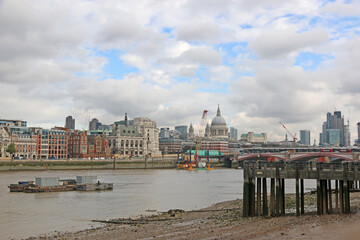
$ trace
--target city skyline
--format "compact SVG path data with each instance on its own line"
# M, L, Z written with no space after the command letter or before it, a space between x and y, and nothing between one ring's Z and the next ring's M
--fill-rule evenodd
M238 129L239 133L256 132L267 132L269 140L283 140L286 133L278 122L282 121L293 134L307 128L311 133L311 143L319 141L319 134L327 112L341 111L345 121L350 120L351 145L357 137L356 123L360 121L360 77L357 61L360 51L360 3L356 1L297 0L293 1L177 1L173 4L159 1L100 1L79 1L75 2L0 0L0 51L0 92L2 104L0 118L26 120L33 126L48 128L55 126L64 126L64 116L74 116L78 129L87 128L89 116L105 123L111 123L122 118L126 111L130 118L141 116L148 117L157 122L158 127L199 124L203 110L209 110L209 119L216 115L216 107L219 103L228 126Z

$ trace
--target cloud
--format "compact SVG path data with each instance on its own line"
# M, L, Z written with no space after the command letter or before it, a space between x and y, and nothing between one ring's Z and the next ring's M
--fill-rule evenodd
M267 58L269 59L279 57L283 57L295 51L298 51L307 47L312 47L324 43L329 40L325 29L314 29L306 32L300 33L296 33L294 30L288 29L286 30L276 31L269 31L262 34L251 42L249 47L253 49L260 57Z
M199 23L190 23L180 26L177 30L177 37L179 40L192 41L211 41L215 40L219 37L220 33L220 27L216 23L210 22L203 22Z

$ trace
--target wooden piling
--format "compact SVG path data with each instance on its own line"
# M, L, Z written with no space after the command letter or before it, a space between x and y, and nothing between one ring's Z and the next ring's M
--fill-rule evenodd
M250 196L251 200L250 211L250 216L254 217L255 215L255 183L255 165L254 161L251 165L251 170L250 187Z
M276 195L275 199L276 203L275 204L275 208L276 216L278 217L280 214L280 181L279 174L280 176L279 171L279 165L280 164L276 163L276 191L275 195Z
M338 190L339 181L337 180L335 180L335 210L338 214L340 212L339 209L339 188Z
M317 179L317 214L320 215L321 215L323 211L322 204L322 191L321 187L320 172L320 164L318 163L316 163Z
M276 213L275 208L275 178L271 178L271 184L270 188L271 186L270 192L271 196L270 194L270 214L271 216L275 216L275 211Z
M283 177L281 180L281 214L284 215L285 215L285 180Z
M348 181L348 163L343 163L343 181L344 185L343 189L344 199L344 213L350 213L350 194L349 196L350 181Z
M295 188L296 190L296 216L300 216L300 204L299 187L299 166L300 165L296 164L295 172L296 184Z
M263 178L263 215L266 216L268 215L268 209L267 194L267 179L265 178Z
M341 180L339 182L339 194L340 198L339 201L340 199L339 203L340 213L344 213L344 190L343 192L344 188L344 182L345 181Z
M329 213L332 213L332 193L331 180L328 180L328 197L329 201L328 199L329 209Z
M301 214L304 214L305 213L304 208L304 179L302 179L300 180L301 196Z
M259 216L261 215L261 178L257 178L257 204L256 215Z
M243 188L243 217L249 217L250 200L249 183L249 163L245 161L243 170L244 169L243 173L244 177Z

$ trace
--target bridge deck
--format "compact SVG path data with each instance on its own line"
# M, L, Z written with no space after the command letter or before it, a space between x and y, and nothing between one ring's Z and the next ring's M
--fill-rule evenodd
M296 171L296 165L299 169L298 179L309 179L332 180L339 180L360 181L360 163L355 162L331 163L309 163L275 162L257 162L255 163L249 163L249 170L248 174L252 177L263 178L272 178L295 179L297 178ZM280 169L277 176L276 169Z

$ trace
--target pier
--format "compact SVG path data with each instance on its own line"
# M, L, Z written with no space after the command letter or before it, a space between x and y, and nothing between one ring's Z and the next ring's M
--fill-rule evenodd
M354 162L327 163L315 162L270 162L257 160L259 161L243 161L244 174L243 193L243 217L266 216L277 216L284 215L286 211L285 206L285 189L286 179L295 179L296 199L296 215L299 216L305 214L304 203L304 179L314 179L317 183L317 187L316 191L317 197L317 214L323 214L338 213L343 214L350 213L350 191L358 188L360 179L360 162ZM268 197L268 177L270 180L270 193Z

